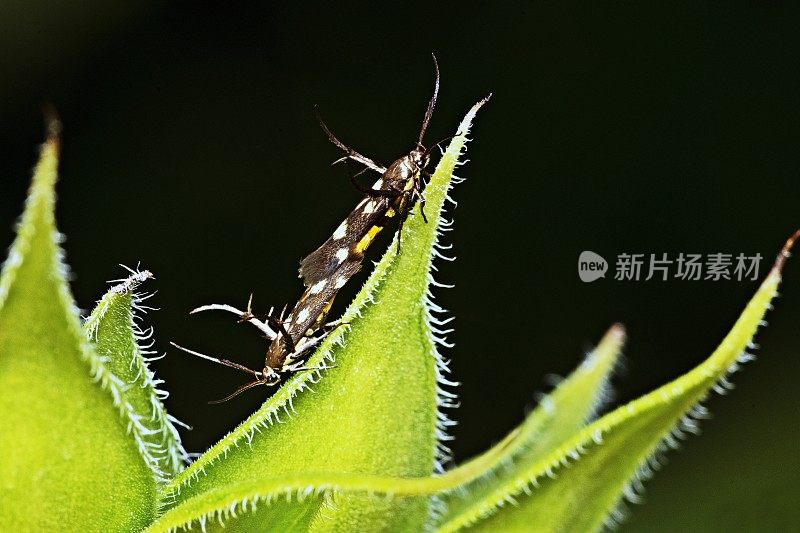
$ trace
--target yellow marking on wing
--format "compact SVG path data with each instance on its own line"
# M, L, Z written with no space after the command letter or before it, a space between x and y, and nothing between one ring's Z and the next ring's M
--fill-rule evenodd
M360 241L356 244L355 249L356 254L362 254L370 245L374 239L377 234L382 230L382 226L375 225L370 228L367 234L362 237Z
M394 209L391 207L389 207L385 214L386 217L389 218L394 217L396 213Z
M314 330L322 325L328 314L333 304L334 299L332 297L326 304L317 317L314 324L313 328L308 329L313 333L307 335L309 336L313 335Z

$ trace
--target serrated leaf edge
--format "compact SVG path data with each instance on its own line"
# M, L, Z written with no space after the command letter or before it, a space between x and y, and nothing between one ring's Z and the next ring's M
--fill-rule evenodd
M67 329L78 349L81 359L88 364L88 374L93 381L110 393L113 403L122 419L123 427L134 423L122 401L123 383L113 375L105 365L103 357L99 356L83 330L80 320L80 313L69 287L70 272L65 260L65 254L60 245L64 240L64 236L56 230L55 213L56 196L55 191L59 153L59 140L56 134L52 134L41 147L39 160L34 168L33 179L26 198L23 213L17 226L17 234L0 274L0 310L3 307L17 273L23 264L31 246L31 241L40 229L49 231L49 241L53 248L52 262L50 274L57 283L58 302L67 315L66 322ZM44 226L39 228L37 222ZM41 221L36 219L43 217Z
M131 275L111 287L98 302L94 310L85 320L83 325L86 336L92 342L96 342L98 329L113 300L121 295L129 295L131 299L131 319L129 325L136 344L131 356L130 367L138 370L134 381L126 382L116 376L115 382L122 383L119 391L121 408L125 411L128 420L127 431L133 436L142 457L159 484L165 483L174 475L181 471L190 460L182 444L175 424L189 427L167 413L162 401L168 397L168 393L157 388L164 380L156 379L154 371L150 369L149 362L161 357L145 358L157 352L150 350L154 343L142 344L152 340L154 330L152 326L144 330L138 322L149 308L142 303L151 295L141 293L137 290L141 284L152 277L149 271L131 270ZM126 392L133 387L139 387L149 391L150 414L137 413L133 405L125 399ZM103 361L107 361L106 357L100 356ZM125 354L118 354L121 358Z
M744 344L751 349L755 346L752 341L758 327L765 324L762 319L767 310L771 309L771 300L776 296L781 277L776 263L739 318L716 350L704 361L685 374L647 394L618 408L589 425L548 456L521 473L513 486L507 485L505 490L496 492L475 505L476 512L463 514L438 528L439 533L455 531L474 524L496 513L506 505L519 505L517 498L523 495L534 497L541 478L555 478L559 469L568 467L587 454L592 446L600 446L603 441L603 434L645 410L656 406L658 401L667 401L681 393L687 387L699 387L697 398L678 420L675 426L662 437L656 446L647 453L630 479L622 489L620 501L607 513L604 524L611 528L623 518L620 508L623 497L633 502L640 500L639 494L643 488L642 482L650 477L659 466L658 453L678 447L678 443L689 433L696 433L700 419L707 417L707 410L702 404L712 390L721 394L731 387L728 377L744 363L755 358L750 352L743 351L727 364L719 365L728 361L724 356L733 346L733 338L742 336L740 328L750 331ZM751 322L755 323L752 328L748 328Z
M191 528L196 522L204 529L209 521L223 521L236 516L237 512L254 512L259 503L269 503L284 496L288 501L301 501L308 496L319 496L330 492L356 493L383 498L429 497L436 491L446 487L442 479L435 477L414 479L342 474L323 473L269 478L246 482L198 494L167 511L153 523L147 531L151 533ZM191 508L201 505L209 510L200 512ZM179 517L186 514L192 515L187 519Z
M603 406L610 402L611 396L610 380L621 357L620 353L626 337L625 328L620 324L614 324L606 332L596 347L588 352L584 358L565 380L558 384L553 392L541 395L537 407L524 421L488 450L459 466L446 472L442 476L454 488L436 496L442 503L441 512L430 520L426 527L426 531L435 531L438 525L447 515L449 498L457 496L466 500L475 499L473 488L475 483L497 484L501 480L494 476L498 471L519 468L521 455L529 451L531 446L539 441L542 427L535 422L542 421L540 413L550 414L554 413L554 398L563 392L563 387L575 380L580 380L587 373L593 372L599 363L604 368L593 392L590 405L587 409L583 423L591 422Z

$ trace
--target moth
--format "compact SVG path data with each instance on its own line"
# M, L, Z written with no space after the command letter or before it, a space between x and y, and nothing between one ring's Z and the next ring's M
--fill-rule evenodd
M221 310L238 314L240 322L247 322L257 327L270 341L263 370L257 371L231 361L202 354L172 343L176 348L250 374L256 379L243 385L225 398L211 403L224 402L253 387L278 385L284 375L305 369L304 358L338 323L325 324L325 320L340 289L361 269L364 254L384 227L396 219L399 227L398 251L403 224L409 215L415 200L419 200L420 213L425 221L424 176L430 176L426 169L431 160L430 151L422 143L437 100L439 88L439 68L435 55L433 58L436 75L433 95L427 106L415 147L408 153L385 167L347 146L335 136L317 113L319 123L331 142L346 154L332 164L344 162L350 182L365 195L356 206L325 242L300 262L299 274L306 288L297 303L288 315L273 316L271 311L262 321L252 313L252 296L245 311L226 305L215 304L198 308L191 313L210 310ZM379 173L379 177L369 189L357 182L348 165L351 160ZM430 147L439 146L445 139Z

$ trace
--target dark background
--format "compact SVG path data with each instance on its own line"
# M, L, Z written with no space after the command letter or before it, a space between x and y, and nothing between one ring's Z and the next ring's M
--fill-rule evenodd
M458 172L469 180L456 189L455 263L442 265L439 278L458 287L436 293L457 318L451 357L454 378L462 382L453 449L458 461L480 452L520 422L536 391L547 391L547 373L566 375L612 322L621 321L630 331L624 367L615 382L618 401L627 401L685 372L712 352L756 288L755 282L616 281L611 277L586 285L576 277L577 254L590 248L613 262L618 253L762 253L767 264L800 221L797 210L800 129L797 14L767 3L736 6L698 2L673 3L670 7L509 2L434 2L400 5L228 2L201 8L197 3L4 1L0 10L0 247L10 244L42 133L41 104L55 104L65 125L58 217L80 307L88 310L104 290L105 281L125 275L116 263L141 264L155 272L157 348L169 355L154 365L169 391L168 410L195 428L183 435L189 451L202 451L259 406L264 392L257 389L221 406L206 405L243 382L244 376L170 349L170 339L256 367L263 362L264 342L225 316L187 317L187 310L208 302L243 304L252 290L258 309L294 302L300 292L296 261L321 243L360 197L330 162L339 155L314 122L314 103L340 138L379 161L388 162L411 149L434 78L429 52L437 52L443 85L427 140L449 136L469 106L492 90L495 98L477 117L467 165ZM635 508L625 531L779 530L798 521L798 323L800 319L800 265L791 262L769 327L759 335L759 360L735 377L736 392L709 402L715 418L703 424L704 437L691 438L647 488L647 505ZM356 281L338 302L340 311L361 282Z

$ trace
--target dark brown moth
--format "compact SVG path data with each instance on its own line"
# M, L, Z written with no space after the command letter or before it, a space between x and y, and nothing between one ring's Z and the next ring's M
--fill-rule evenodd
M365 196L324 243L301 261L299 272L305 287L304 292L288 316L272 316L271 312L263 322L252 313L250 302L245 312L226 305L204 306L193 311L224 310L238 314L240 321L255 324L270 340L263 370L257 371L227 360L212 357L172 344L182 350L253 375L255 379L218 402L226 401L244 391L260 385L271 386L280 382L282 375L305 369L304 360L309 353L332 329L337 323L326 325L325 321L338 291L361 269L364 254L381 230L394 220L398 220L398 251L403 224L409 214L415 198L419 200L421 217L427 222L424 211L423 176L430 175L426 170L430 160L430 152L422 143L435 106L439 88L439 67L433 55L436 74L434 92L426 110L416 145L409 153L399 158L387 167L382 166L342 143L318 116L320 124L332 143L344 151L345 155L334 163L345 162L351 183ZM381 174L369 189L360 185L349 171L348 160L355 161Z

